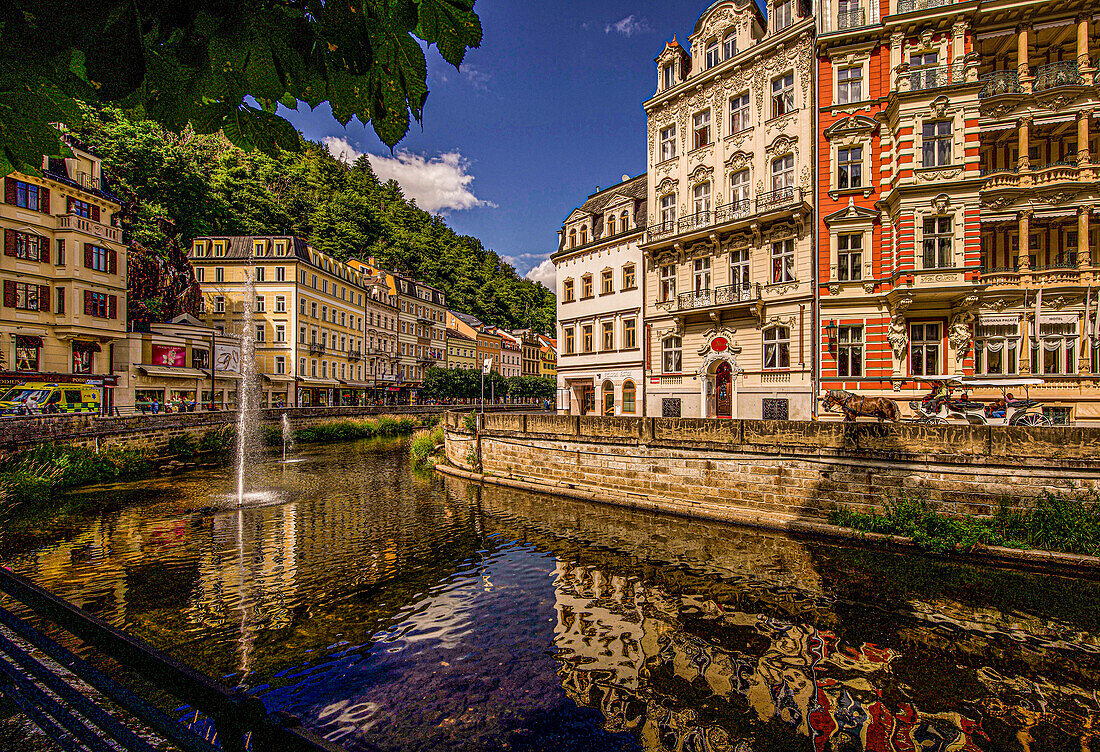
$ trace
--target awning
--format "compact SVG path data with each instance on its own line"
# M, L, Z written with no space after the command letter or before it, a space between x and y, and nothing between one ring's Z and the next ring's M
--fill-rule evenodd
M322 387L327 388L340 386L338 382L334 380L310 379L300 379L299 382L301 386L308 387Z
M230 371L216 371L215 374L217 380L233 380L235 381L240 379L241 375L238 373Z
M209 379L209 375L205 372L198 369L182 367L168 367L139 364L135 366L148 376L167 378L188 379Z
M294 376L284 375L261 374L265 380L274 383L278 382L283 383L294 382Z
M374 388L374 382L354 381L342 381L342 386L346 388L361 389Z

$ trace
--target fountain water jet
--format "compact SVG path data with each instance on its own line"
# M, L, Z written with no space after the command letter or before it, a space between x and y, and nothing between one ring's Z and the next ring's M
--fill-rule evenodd
M243 505L245 494L244 490L246 461L256 423L256 408L253 391L255 375L255 319L254 314L255 284L252 266L247 266L245 270L245 295L243 315L243 330L241 334L240 375L238 387L237 444L237 506Z
M288 417L285 412L282 416L282 430L283 452L283 462L287 463L287 452L288 446L291 446L293 441L293 435Z

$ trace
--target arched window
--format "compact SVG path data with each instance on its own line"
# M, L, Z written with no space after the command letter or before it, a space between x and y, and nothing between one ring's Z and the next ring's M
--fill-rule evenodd
M569 231L569 247L576 247L577 243L577 238L575 229Z
M616 219L614 214L608 215L607 224L607 235L611 236L615 235L616 231Z
M580 245L584 246L587 242L587 226L581 226L580 231Z
M603 416L612 416L615 414L614 401L615 403L614 384L610 381L605 381L602 386L603 398Z
M623 211L621 215L620 222L620 232L626 232L629 228L629 214L627 211Z
M624 382L622 389L622 412L632 414L636 413L636 389L635 385L632 381L628 380Z

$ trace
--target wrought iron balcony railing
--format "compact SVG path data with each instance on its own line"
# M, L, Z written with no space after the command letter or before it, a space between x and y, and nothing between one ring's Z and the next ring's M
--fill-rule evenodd
M965 81L965 70L959 65L943 65L939 66L911 69L909 73L910 90L914 91L934 89Z
M750 199L746 198L719 206L715 211L715 222L719 223L747 218L752 215L751 203Z
M709 226L713 223L713 212L709 209L694 213L694 214L685 216L678 221L677 225L679 232L688 232L697 229Z
M948 6L952 4L955 0L898 0L897 9L897 14L902 14L925 9Z
M1076 61L1063 61L1043 66L1037 67L1033 88L1035 92L1063 86L1084 86L1084 79Z
M759 195L756 200L757 214L773 211L802 202L802 188L797 186L787 186Z
M310 342L308 350L310 355L326 355L327 348L325 344L317 342Z
M837 29L852 29L866 26L866 11L862 8L858 8L853 10L841 11L837 17Z
M657 223L651 226L648 231L651 239L655 239L667 236L676 232L676 222L672 220Z
M1018 72L1005 70L992 72L979 77L982 87L979 91L978 98L981 99L1010 94L1018 94L1023 93L1023 89L1019 82Z
M352 362L359 362L362 358L362 352L359 350L349 350L347 353L347 359Z
M753 302L761 298L761 285L757 283L728 285L715 288L682 293L677 296L677 310L686 310Z

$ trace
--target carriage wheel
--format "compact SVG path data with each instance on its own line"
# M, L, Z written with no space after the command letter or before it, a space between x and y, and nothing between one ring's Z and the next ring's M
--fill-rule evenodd
M1052 424L1048 417L1040 413L1025 413L1013 419L1012 425L1021 426L1051 426Z

